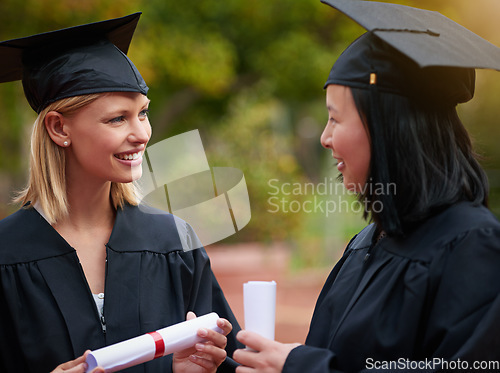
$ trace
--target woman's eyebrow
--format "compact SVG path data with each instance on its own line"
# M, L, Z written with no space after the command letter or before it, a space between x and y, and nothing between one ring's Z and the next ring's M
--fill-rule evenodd
M330 104L326 106L328 111L330 112L331 111L337 113L338 113L338 111L334 105L330 105Z

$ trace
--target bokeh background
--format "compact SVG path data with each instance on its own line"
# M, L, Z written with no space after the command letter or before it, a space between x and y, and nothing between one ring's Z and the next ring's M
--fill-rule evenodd
M241 293L243 280L278 280L277 338L283 341L303 341L316 297L326 276L352 235L366 224L360 213L351 208L353 199L334 186L337 173L331 154L320 147L319 137L327 118L323 84L334 61L347 45L364 31L345 16L316 0L66 0L0 0L0 41L85 23L121 16L138 11L143 11L129 54L150 87L150 118L153 128L151 144L194 128L200 131L210 165L238 168L244 172L249 191L252 214L251 222L240 232L208 248L215 271L232 306L243 324ZM24 98L20 82L0 84L0 219L18 208L10 203L14 191L22 187L26 181L30 130L35 117ZM500 72L477 71L476 98L459 108L460 114L471 134L490 178L492 211L500 216L500 147L498 143L500 128ZM439 11L500 47L500 0L401 0L393 2ZM321 202L334 201L337 210L327 214Z

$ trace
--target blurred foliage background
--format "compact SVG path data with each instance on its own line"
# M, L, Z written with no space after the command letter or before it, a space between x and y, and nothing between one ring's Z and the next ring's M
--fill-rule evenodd
M211 166L235 167L243 171L248 185L253 217L247 227L224 242L257 241L267 243L285 240L294 252L295 263L300 266L315 266L325 264L325 258L343 250L347 240L365 224L360 213L352 210L352 199L335 186L333 195L323 191L334 185L337 173L331 154L320 147L319 138L326 119L323 84L334 61L346 46L364 31L348 18L317 0L181 0L0 0L0 39L5 40L124 15L138 11L143 11L129 54L150 87L152 136L151 144L180 133L195 129L200 131ZM24 99L20 82L0 84L0 218L17 209L9 202L15 190L23 186L26 178L30 128L36 117ZM500 178L499 113L500 73L479 70L475 100L460 107L461 117L474 138L478 150L484 157L484 166L488 171L492 189L491 203L494 213L500 214ZM393 2L439 11L500 47L500 0L402 0ZM330 200L336 204L336 211L327 213L323 204ZM323 189L312 187L323 184Z

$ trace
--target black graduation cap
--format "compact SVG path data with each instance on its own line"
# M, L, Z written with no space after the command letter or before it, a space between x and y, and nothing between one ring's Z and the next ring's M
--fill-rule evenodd
M370 132L372 148L371 178L381 185L388 185L391 181L387 150L392 144L387 144L383 132L385 122L379 104L379 92L389 92L407 97L429 109L440 108L447 110L472 98L474 93L476 67L500 70L500 49L456 23L438 13L401 5L371 1L351 0L320 0L343 13L369 31L352 43L341 55L335 63L325 85L336 84L368 90L370 119L367 123ZM399 235L403 233L402 223L397 212L394 197L389 192L370 197L382 203L383 211L378 217L383 230L392 235Z
M432 102L456 104L470 100L474 95L475 68L486 68L500 70L500 49L462 26L437 12L396 4L356 0L321 0L322 2L335 8L348 16L368 31L346 49L333 67L326 85L334 83L366 89L370 84L376 83L378 90L408 95Z
M124 17L88 24L11 40L0 42L0 82L22 80L25 95L31 107L38 113L51 103L63 98L86 94L106 92L139 92L147 95L148 88L137 69L126 55L134 32L141 13L135 13Z

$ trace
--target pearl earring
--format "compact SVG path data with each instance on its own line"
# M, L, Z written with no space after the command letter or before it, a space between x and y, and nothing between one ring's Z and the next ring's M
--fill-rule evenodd
M69 144L69 142L68 141L64 141L63 145L66 146L70 145Z

